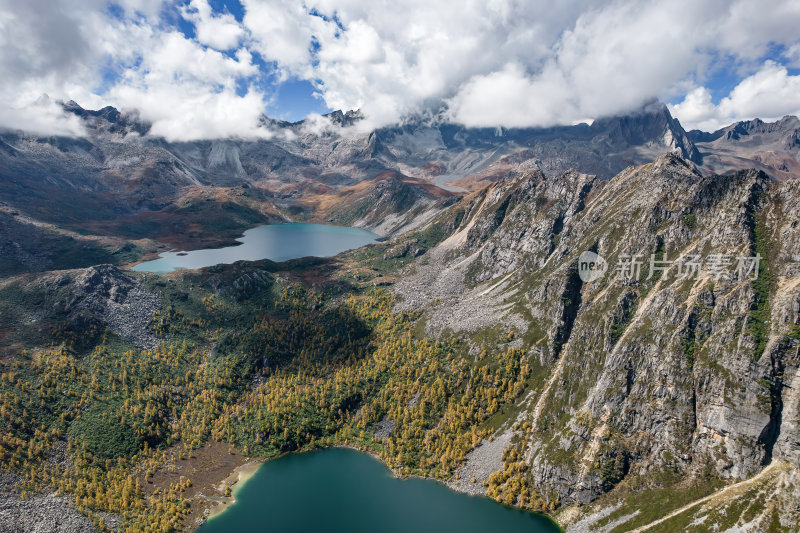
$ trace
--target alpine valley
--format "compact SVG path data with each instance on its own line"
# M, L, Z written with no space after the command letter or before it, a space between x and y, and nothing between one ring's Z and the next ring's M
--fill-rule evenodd
M87 133L81 137L42 137L23 131L0 131L0 531L191 531L234 500L232 485L261 462L287 453L344 446L370 453L400 477L434 478L452 489L550 516L565 531L795 531L800 521L800 119L738 122L716 132L686 131L664 105L655 101L629 114L547 129L466 128L433 115L411 117L396 126L364 132L359 111L334 112L313 123L262 119L263 138L173 142L151 135L149 123L113 108L86 110L73 101L62 104L65 113L79 117ZM233 246L248 228L289 222L357 227L380 235L377 242L330 257L245 261L161 274L130 269L165 252ZM602 257L609 268L591 280L580 274L579 257L587 250ZM729 271L679 268L680 257L714 258ZM757 275L733 276L737 258L758 257ZM642 257L635 278L615 267L631 257Z

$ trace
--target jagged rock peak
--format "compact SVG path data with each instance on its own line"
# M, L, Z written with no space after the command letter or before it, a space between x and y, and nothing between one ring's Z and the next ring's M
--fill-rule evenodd
M144 136L150 129L151 125L140 119L138 112L123 112L112 106L106 106L98 110L87 110L73 100L60 103L65 112L70 113L82 119L92 129L100 131L106 130L111 133L125 134L134 132Z
M83 111L84 109L78 103L73 100L69 100L61 105L67 111Z
M346 113L341 110L336 110L322 116L327 117L332 123L343 127L350 126L359 121L363 120L364 116L360 110L348 110Z
M674 152L665 152L654 160L653 165L656 168L670 167L679 166L687 168L693 172L697 173L696 168L679 154Z

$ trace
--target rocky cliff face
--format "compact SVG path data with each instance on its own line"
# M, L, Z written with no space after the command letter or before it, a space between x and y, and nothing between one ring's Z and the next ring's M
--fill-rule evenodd
M411 307L425 306L428 332L452 332L479 345L493 328L516 331L521 343L538 362L539 384L519 406L518 422L530 424L514 431L514 446L522 451L533 485L563 506L607 500L638 483L657 485L666 473L701 484L708 480L744 480L759 473L768 465L786 464L793 473L800 464L798 422L798 325L800 321L800 240L797 233L800 186L795 180L779 184L757 170L722 176L703 176L684 160L669 153L644 166L628 168L607 183L573 172L550 178L534 171L466 198L436 222L444 229L457 211L459 223L436 246L426 252L396 289ZM577 260L583 251L593 251L605 260L609 268L597 279L582 279ZM757 277L753 275L755 258L759 256ZM797 521L796 508L785 515Z

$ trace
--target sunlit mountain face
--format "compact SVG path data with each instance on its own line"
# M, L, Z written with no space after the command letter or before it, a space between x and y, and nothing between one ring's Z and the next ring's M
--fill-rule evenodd
M0 2L0 531L399 531L795 531L798 525L800 284L800 119L800 10L795 2L774 2L768 9L750 2L601 2L593 5L498 2L458 6L437 2L291 2L258 0Z

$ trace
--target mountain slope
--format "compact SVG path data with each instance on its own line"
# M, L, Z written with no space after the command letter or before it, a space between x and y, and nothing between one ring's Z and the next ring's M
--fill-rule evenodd
M350 226L367 228L381 235L391 235L411 230L423 224L447 206L457 199L458 195L440 188L426 181L402 175L393 171L385 171L370 179L366 179L353 185L306 194L300 202L313 216L312 220Z
M786 463L796 472L800 459L799 400L792 383L800 379L797 332L800 321L800 272L796 263L800 242L795 231L800 191L796 180L780 184L753 170L726 176L702 176L684 161L669 154L646 166L631 168L605 183L572 172L552 179L534 172L469 196L434 221L443 237L400 275L395 291L405 299L400 308L425 309L424 322L429 333L468 339L476 350L512 339L534 358L535 384L495 437L510 434L503 475L486 476L489 494L507 501L518 488L509 481L520 477L561 506L584 505L599 500L594 509L622 500L631 514L645 495L671 498L662 511L682 503L680 486L709 487L751 477L772 462ZM607 261L610 269L597 281L583 282L576 268L579 254L592 249ZM698 253L706 262L697 277L686 267L660 271L659 264ZM761 256L759 279L734 277L738 257ZM615 268L627 256L640 256L641 279L625 279ZM727 277L710 269L715 257L729 260ZM643 524L648 515L641 513L625 522L625 528ZM781 508L786 520L797 522L796 510Z
M736 123L711 133L694 130L686 134L696 145L702 156L702 167L709 172L723 172L751 168L756 168L764 171L777 179L786 179L800 177L800 120L793 116L787 116L773 123L766 123L758 119Z

